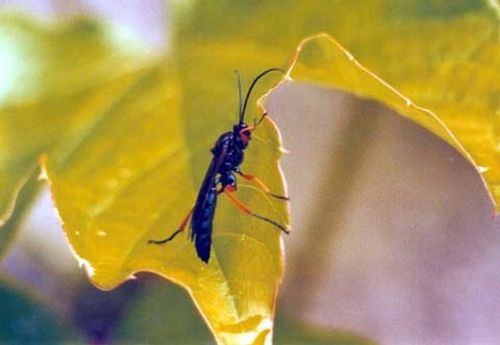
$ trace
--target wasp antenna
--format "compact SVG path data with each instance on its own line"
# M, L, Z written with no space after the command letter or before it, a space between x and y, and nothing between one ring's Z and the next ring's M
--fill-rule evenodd
M241 78L239 70L238 70L233 71L237 74L238 89L239 95L239 119L240 123L243 122L242 105L242 89Z
M256 84L258 80L267 74L274 71L278 71L282 73L284 73L285 72L281 69L277 68L271 68L269 69L264 71L257 76L253 81L247 92L243 106L243 107L240 114L240 122L244 122L244 116L249 98L253 89Z
M259 120L254 119L254 128L260 125L264 119L268 114L267 112L264 112L260 118Z

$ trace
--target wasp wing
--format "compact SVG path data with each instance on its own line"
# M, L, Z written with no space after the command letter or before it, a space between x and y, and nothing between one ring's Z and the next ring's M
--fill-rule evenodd
M216 178L220 168L224 161L228 150L228 145L222 145L211 162L199 191L193 212L191 223L191 240L194 242L198 257L205 262L208 262L210 255L211 245L212 225L217 202Z

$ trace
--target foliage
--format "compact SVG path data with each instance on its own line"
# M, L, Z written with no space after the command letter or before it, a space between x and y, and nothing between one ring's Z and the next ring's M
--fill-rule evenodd
M17 194L40 161L47 174L56 206L71 246L96 286L110 290L140 271L152 271L186 288L220 343L248 342L263 343L271 338L276 291L284 269L280 235L272 226L245 216L221 197L215 221L213 256L208 266L199 260L185 235L163 246L148 246L148 240L165 237L174 230L193 204L199 186L211 158L210 149L218 135L235 124L238 105L233 70L241 70L246 81L268 67L286 67L292 50L305 38L287 74L295 82L313 83L343 89L384 103L446 140L479 168L498 206L500 202L498 148L498 116L500 87L496 77L500 66L498 4L475 1L448 2L427 0L402 3L396 0L287 2L199 2L174 5L173 37L170 49L159 56L148 55L135 41L125 40L111 28L86 20L47 28L23 18L3 15L0 26L0 60L4 69L0 86L0 216L11 233L19 213L13 213ZM287 192L277 163L282 151L278 131L268 119L257 131L241 169L258 176L278 194ZM258 213L265 214L282 223L288 223L288 206L285 202L270 200L252 186L240 183L239 196ZM282 77L273 77L262 83L255 94L262 95ZM262 110L249 109L247 119L250 123ZM24 197L18 196L18 207L25 203ZM353 59L351 51L369 70Z
M65 344L69 341L75 342L78 338L76 334L72 333L66 326L63 321L59 319L41 303L37 301L26 292L16 287L12 284L2 280L0 284L0 302L2 306L2 311L0 314L0 342L11 344L36 344L43 340L52 344Z

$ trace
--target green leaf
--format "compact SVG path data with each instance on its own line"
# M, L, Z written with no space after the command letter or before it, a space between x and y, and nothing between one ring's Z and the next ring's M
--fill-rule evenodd
M75 343L80 341L67 325L58 318L42 304L36 301L25 292L18 289L3 280L0 283L0 304L2 307L0 313L0 342L8 344L39 344L43 343L58 344L66 344L71 342Z
M148 284L125 308L123 320L119 326L115 340L118 343L167 344L207 344L213 342L211 335L202 318L190 301L189 296L178 288L168 284Z
M40 170L36 169L25 183L19 193L14 211L10 218L4 224L0 229L0 258L6 254L10 244L15 237L21 221L23 220L26 213L29 209L35 196L39 190L40 184L39 180Z

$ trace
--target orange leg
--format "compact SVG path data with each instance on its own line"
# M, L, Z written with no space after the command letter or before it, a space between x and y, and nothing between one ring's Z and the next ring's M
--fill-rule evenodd
M289 200L289 197L285 196L281 196L273 193L270 190L260 179L253 175L243 173L243 172L240 171L237 173L245 179L253 182L265 192L275 198L283 200Z
M179 226L176 231L173 232L170 236L165 239L161 240L149 240L148 243L151 244L163 244L174 239L176 236L184 230L192 215L193 211L194 208L192 208L187 215L183 220Z
M223 191L225 195L227 195L230 200L231 201L242 211L247 214L254 217L265 221L277 227L282 231L288 234L290 233L289 229L288 229L284 226L266 217L259 215L255 213L247 206L235 196L231 193L234 192L234 188L229 186L223 190Z

